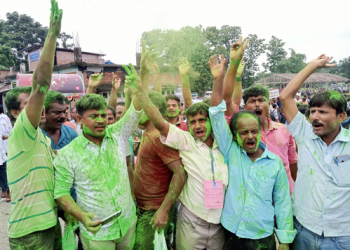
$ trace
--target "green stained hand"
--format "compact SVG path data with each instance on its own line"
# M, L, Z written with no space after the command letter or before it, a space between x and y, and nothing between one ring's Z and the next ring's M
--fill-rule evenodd
M189 74L189 72L191 68L191 67L186 57L184 59L184 57L179 60L178 64L180 75L184 75Z
M236 64L236 65L240 63L243 58L244 52L246 48L249 41L249 39L246 39L243 45L242 42L242 36L240 36L239 41L233 44L231 48L230 53L231 64Z
M220 64L217 55L214 55L214 59L213 57L210 57L210 61L208 61L208 65L214 78L220 77L224 77L225 72L225 68L227 61L227 59L224 59L224 55L222 53L221 57L221 61Z
M81 221L85 228L90 232L94 234L96 234L100 229L102 225L101 224L102 220L93 221L92 219L97 217L96 215L90 212L88 213L84 213L82 216L82 217Z
M160 208L154 215L152 219L151 220L150 224L151 224L153 229L159 231L163 229L167 223L168 219L168 212Z
M149 72L152 70L153 64L158 54L157 52L153 52L154 46L155 45L150 46L147 50L146 47L146 41L143 40L142 43L142 49L141 62L141 66L142 72Z
M236 77L240 77L242 75L244 68L246 64L246 63L245 61L242 65L242 60L239 64L236 75Z
M157 74L161 73L160 72L159 68L156 62L154 60L152 68L153 73Z
M131 63L129 65L130 69L125 65L123 65L123 69L124 68L128 75L126 78L125 83L127 87L132 93L132 94L136 94L138 92L142 89L142 85L141 80L137 74L136 70L135 69ZM131 72L130 70L131 68Z
M51 0L51 7L50 22L49 33L53 35L58 36L60 33L61 27L61 23L63 12L63 10L58 8L58 4L55 0Z
M94 89L98 87L102 81L103 73L99 74L94 74L90 75L88 87Z
M281 243L278 248L278 250L289 250L289 244L287 244Z

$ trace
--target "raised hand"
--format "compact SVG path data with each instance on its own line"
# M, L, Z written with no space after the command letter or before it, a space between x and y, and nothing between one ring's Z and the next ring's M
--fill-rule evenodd
M240 77L242 75L244 68L246 64L246 63L245 61L242 65L242 60L244 59L242 59L239 65L237 70L236 77Z
M100 74L96 73L98 74L94 74L90 75L88 86L89 88L93 88L94 89L98 87L102 81L102 79L103 73Z
M189 72L191 68L191 67L186 57L181 57L178 63L178 64L180 75L184 75L189 74Z
M152 69L153 73L157 74L161 73L160 72L159 68L156 62L154 60L152 67Z
M112 90L117 91L119 88L121 83L121 79L120 79L119 75L113 72L112 75Z
M240 36L239 41L233 44L230 51L230 56L231 64L236 64L236 65L240 63L243 57L244 53L245 50L249 41L249 39L246 39L243 45L242 40L242 36Z
M63 12L63 10L58 8L58 4L55 0L51 0L51 7L50 22L49 33L57 37L60 33L61 27L61 23Z
M137 93L143 88L141 80L137 74L136 70L135 69L131 63L129 65L130 69L125 65L123 65L123 67L126 71L128 75L126 78L125 83L127 87L132 93L132 94L136 94ZM131 68L131 72L130 70Z
M317 68L328 68L336 66L336 63L330 64L328 63L334 58L332 57L325 56L325 54L321 54L318 58L312 60L309 64Z
M208 65L214 78L214 79L220 77L224 77L225 71L225 66L227 62L227 59L225 59L223 53L221 56L221 60L220 64L217 55L214 55L214 59L213 57L210 57L210 61L208 61Z
M157 52L153 52L154 46L155 45L150 46L147 50L146 47L146 41L143 40L142 42L142 46L141 65L141 71L145 73L148 72L150 72L152 70L153 64L158 54Z

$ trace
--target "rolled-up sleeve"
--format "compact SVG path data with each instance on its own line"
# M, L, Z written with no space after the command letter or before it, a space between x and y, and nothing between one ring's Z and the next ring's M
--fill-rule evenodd
M73 184L74 180L74 172L71 168L70 164L65 158L62 154L58 153L58 155L54 161L55 175L54 195L54 199L57 199L62 196L67 195L71 195L70 190Z
M282 162L280 159L278 159L279 169L273 191L273 198L274 202L277 225L278 229L275 228L275 231L280 242L288 244L293 242L297 232L293 227L293 217L291 201L288 180L287 175Z
M167 137L160 135L160 139L162 143L168 146L177 150L180 150L185 151L189 148L189 144L188 140L194 140L189 132L184 131L178 128L174 125L173 124L169 124L169 129Z
M213 107L210 107L209 111L209 115L212 128L214 133L215 139L216 140L220 150L226 159L228 155L228 154L232 141L233 136L228 126L227 122L225 118L224 113L226 109L226 105L225 101L221 101L223 102L217 106Z

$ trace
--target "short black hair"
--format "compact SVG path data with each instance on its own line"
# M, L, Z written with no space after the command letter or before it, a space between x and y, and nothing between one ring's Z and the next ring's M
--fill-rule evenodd
M346 112L347 103L343 95L337 91L332 90L328 90L317 94L310 100L310 107L320 107L325 104L332 108L336 110L336 115Z
M110 109L112 113L115 119L116 119L116 111L112 106L108 105L107 108L109 111Z
M262 95L266 97L267 101L269 100L269 93L268 89L264 87L261 85L254 85L256 86L252 86L244 90L243 94L243 98L245 105L247 101L250 97L259 97L257 96Z
M277 104L274 103L273 105L272 103L272 107L275 108L277 107Z
M297 102L296 105L298 108L301 107L301 103L299 102Z
M309 109L308 108L305 112L305 115L308 119L310 116L311 110Z
M208 118L209 119L210 119L209 114L209 110L210 106L207 104L203 102L199 102L191 105L185 112L187 119L186 121L188 126L189 126L189 116L193 116L197 115L198 111L201 114L207 114Z
M49 90L47 93L47 95L44 104L46 112L47 113L50 107L51 103L54 103L65 104L65 99L66 97L61 93L54 90Z
M86 111L90 109L95 109L99 110L105 108L103 107L107 107L107 103L105 99L101 96L97 94L86 94L77 100L76 104L77 112L80 116L83 116Z
M8 92L7 93L5 97L5 103L6 107L10 114L12 109L20 111L20 104L21 102L17 99L20 94L23 93L31 93L32 89L32 87L30 86L27 86L23 87L16 87L12 89ZM11 116L13 119L12 115Z
M117 106L124 106L125 108L125 102L117 102Z
M178 103L179 108L180 106L180 99L177 95L173 94L168 94L165 98L167 103L168 100L176 100Z
M167 108L166 101L165 97L161 94L157 92L148 90L148 96L151 101L154 105L159 107L159 112L160 112L162 116L164 116Z
M205 103L210 106L210 104L211 98L209 97L207 98L206 98L201 102Z
M306 107L301 106L301 107L298 108L298 111L303 114L305 114L305 113L308 108Z
M261 121L260 117L259 117L253 112L249 110L243 110L236 113L231 117L230 121L230 125L229 125L232 135L236 135L237 131L237 124L241 117L245 115L250 115L257 119L258 124L259 128L260 131L261 129Z

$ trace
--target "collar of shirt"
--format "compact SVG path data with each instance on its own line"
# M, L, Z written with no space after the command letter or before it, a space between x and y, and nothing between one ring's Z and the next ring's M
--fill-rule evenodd
M270 131L276 129L277 131L278 127L276 125L276 123L274 122L269 118L267 118L268 124L268 131Z
M209 148L209 146L207 145L202 141L195 139L196 146L198 147L205 146ZM215 150L213 149L218 148L218 145L215 139L213 139L213 143L212 150ZM211 134L212 138L214 138L213 134L212 136Z
M350 142L350 137L348 136L349 130L345 129L341 126L340 127L341 129L339 133L332 143L334 143L338 141L346 142ZM317 135L312 132L312 134L310 136L311 139L317 139L322 140L320 136Z

